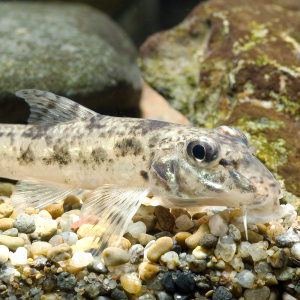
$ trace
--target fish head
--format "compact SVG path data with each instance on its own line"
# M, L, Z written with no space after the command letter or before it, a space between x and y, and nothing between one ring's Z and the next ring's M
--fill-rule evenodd
M154 160L150 172L150 178L151 188L154 194L160 200L161 204L172 207L220 206L247 208L249 219L253 221L263 221L280 218L283 213L278 201L282 196L281 188L271 173L253 154L244 134L235 128L227 126L222 126L212 130L194 129L193 133L183 133L183 142L177 144L169 149L164 151Z

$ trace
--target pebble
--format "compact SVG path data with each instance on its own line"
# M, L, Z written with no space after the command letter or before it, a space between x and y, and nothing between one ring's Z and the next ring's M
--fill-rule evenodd
M17 237L18 235L18 229L16 228L13 228L9 229L3 232L3 235L5 235L13 237Z
M71 264L76 268L80 268L84 267L88 265L93 261L93 257L91 253L86 253L82 251L78 251L74 253L71 259Z
M62 231L71 231L77 232L77 231L83 224L87 224L96 225L98 222L98 217L94 215L89 215L81 218L75 222L74 221L74 224L72 219L71 230L67 230L67 228L66 227L65 230ZM64 218L66 221L67 222L71 217L70 215L66 215L66 217L64 213ZM67 223L66 226L68 225Z
M57 230L57 224L54 224L49 222L48 224L47 222L47 226L43 226L42 230L38 232L40 232L40 236L42 241L49 241L55 234L56 236Z
M50 213L49 212L45 210L41 210L38 214L40 216L48 219L52 219L52 217Z
M174 292L176 288L176 286L175 282L173 278L175 278L172 276L176 273L170 271L166 271L168 272L164 273L163 277L161 281L163 287L165 291L170 292Z
M228 229L229 213L227 209L225 210L217 213L210 217L209 221L209 225L210 231L213 235L217 236L221 236L225 235L228 231Z
M47 256L48 251L52 249L52 247L49 243L45 242L33 242L31 246L31 252L34 257L39 257L37 256L43 255Z
M195 273L199 273L206 270L207 266L207 264L206 260L198 260L192 255L186 255L186 260L188 264L188 267L191 271Z
M134 264L138 264L142 262L144 257L144 248L143 246L139 244L136 244L132 246L129 251L130 259L130 263Z
M43 255L39 255L34 261L34 268L39 269L44 269L44 268L48 262L47 258Z
M159 265L151 262L144 262L139 265L139 274L142 279L142 280L147 281L151 279L157 274L158 274L160 270Z
M98 296L100 292L98 287L93 284L88 284L85 288L85 292L90 298L94 298Z
M131 294L137 294L140 290L142 285L141 281L138 276L138 274L133 272L134 273L124 274L120 277L120 281L125 291L126 291Z
M111 300L129 300L129 299L124 291L121 290L117 288L113 290L110 295Z
M10 259L12 264L15 266L24 266L27 262L27 249L23 247L19 247L15 252L10 255Z
M58 234L62 237L64 243L68 244L70 246L74 245L78 241L78 237L76 233L72 232L62 232Z
M293 245L291 249L291 252L293 256L299 260L300 260L300 243L297 243Z
M273 268L281 268L287 265L289 261L290 254L290 250L287 248L283 249L278 249L278 251L274 252L269 258L268 256L268 261Z
M147 229L145 224L143 222L139 221L138 222L130 224L127 229L127 233L128 231L134 238L138 238L138 235L141 234L145 234Z
M229 230L228 234L232 239L235 243L240 244L241 240L241 233L238 229L234 224L230 224L229 226Z
M232 293L226 288L222 286L219 286L214 292L212 296L212 299L215 300L230 300L232 297Z
M160 261L164 263L167 267L169 270L176 270L176 267L180 265L179 258L179 257L177 253L173 251L170 251L161 256Z
M285 281L291 279L293 274L295 271L295 269L287 266L284 266L284 267L280 269L276 269L274 270L274 274L277 280L280 281Z
M151 235L142 233L141 232L138 236L138 240L140 243L140 244L144 246L148 244L150 241L155 240L155 237Z
M173 238L173 236L171 232L167 231L163 231L159 232L155 234L154 235L155 239L158 239L162 237L169 237Z
M57 278L57 286L63 290L70 291L72 291L74 288L76 284L76 278L74 275L64 271L59 274Z
M127 239L123 237L115 236L114 236L110 239L109 246L111 247L115 247L120 248L124 250L129 250L131 246L131 242Z
M130 259L130 255L128 251L119 248L113 247L107 247L103 252L103 259L106 266L116 266L121 265L127 263Z
M84 224L77 230L77 233L78 239L81 239L85 237L101 237L105 232L106 231L105 228L98 225ZM65 232L67 231L66 229Z
M23 239L20 237L14 237L2 235L0 235L0 245L8 246L9 250L14 251L19 247L23 247L25 243Z
M178 291L184 294L187 294L195 290L196 286L195 280L193 276L189 273L180 273L176 280L175 281L176 286Z
M162 230L168 231L172 231L175 225L175 217L171 214L170 210L166 208L161 206L157 206L155 209L154 213L157 218L158 223Z
M67 212L68 211L81 208L80 198L78 196L74 195L68 195L64 201L63 204L63 210Z
M282 300L296 300L298 299L285 292L282 294Z
M241 243L238 247L238 252L241 253L241 257L244 258L246 258L250 256L249 251L249 246L252 245L248 242L241 242Z
M0 219L5 218L9 218L12 214L14 209L13 208L11 205L5 203L1 203L3 204L0 204Z
M214 251L214 249L205 249L201 246L197 246L192 252L192 253L195 258L195 259L200 260L204 259L208 256L209 256L213 255Z
M251 289L253 286L255 278L255 275L251 272L248 270L243 270L242 272L237 275L237 280L238 282L242 287Z
M51 204L46 207L45 208L46 211L48 211L54 220L58 218L59 217L61 217L64 212L64 211L63 207L59 204L57 203L53 203L55 204Z
M230 292L231 292L233 297L238 298L242 294L243 290L241 286L238 282L231 282L227 287Z
M291 227L287 232L275 236L275 244L279 247L283 248L286 247L290 248L295 244L300 242L300 240L298 232L296 232L294 228Z
M232 239L232 238L227 235L225 235L220 237L218 243L216 247L216 250L221 256L224 261L227 262L231 261L236 251L236 245Z
M268 300L270 295L270 288L266 286L263 287L258 289L248 289L244 292L244 296L245 300Z
M200 241L204 235L210 233L210 231L209 227L207 223L203 223L198 229L195 233L190 236L186 238L185 242L188 247L188 248L193 249L197 247L199 245Z
M228 263L238 272L240 272L244 270L244 263L241 257L237 257L237 255L234 255L233 259Z
M4 245L0 245L0 262L5 263L8 261L9 255L9 249L8 247Z
M62 244L54 247L52 247L47 253L47 258L52 261L55 262L63 261L68 259L71 257L71 253L72 251L69 245L65 243Z
M104 263L100 261L94 260L87 266L88 271L90 272L94 272L100 274L106 274L108 271Z
M187 232L178 232L173 238L182 249L186 249L188 248L185 242L186 239L192 235L191 233Z
M10 197L12 194L15 188L15 185L14 185L10 183L5 183L1 182L0 185L0 196Z
M259 241L263 241L263 236L251 230L246 231L248 232L248 242L252 243L250 244L261 242ZM246 241L247 240L246 237L245 232L242 232L241 234L242 240Z
M150 261L155 262L157 262L163 254L164 254L172 249L173 245L173 240L169 237L162 237L157 240L150 246L148 251L147 253L147 257Z
M194 227L194 223L193 222L189 216L185 214L184 214L180 216L175 220L175 224L179 230L185 231L190 229L190 228Z
M29 234L27 233L31 233L35 231L36 227L34 219L31 215L25 214L21 214L15 219L14 226L14 227L18 229L19 232Z
M173 300L173 297L165 292L163 291L156 291L155 294L157 298L157 300Z
M205 234L201 239L200 241L200 245L202 248L207 249L215 248L218 242L218 238L211 234Z
M0 229L1 231L5 231L9 229L13 228L14 224L14 219L10 218L4 218L0 219Z
M150 232L150 231L154 230L155 227L157 222L157 217L155 215L151 214L151 215L138 216L134 216L132 220L135 223L140 221L144 223L146 226L146 232Z
M63 243L64 243L63 237L60 235L54 235L48 242L50 245L54 247L59 245Z
M260 242L252 244L249 247L249 253L251 256L254 262L256 262L260 260L265 259L269 256L268 255L266 252L268 248L268 244L269 245L267 241L260 241Z
M261 261L255 264L254 269L257 273L261 275L266 275L264 274L270 273L272 272L272 268L270 267L266 261Z

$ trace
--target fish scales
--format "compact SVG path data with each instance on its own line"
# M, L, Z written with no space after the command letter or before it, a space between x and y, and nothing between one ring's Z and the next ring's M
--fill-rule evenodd
M266 222L289 213L290 207L278 204L282 195L280 187L272 175L252 153L244 134L232 127L222 126L212 130L151 120L111 117L98 114L68 99L46 92L35 90L23 90L15 93L27 101L32 111L27 125L14 125L0 124L0 177L19 180L11 199L12 205L21 209L28 206L42 208L59 200L78 189L92 190L81 209L81 219L94 214L98 219L97 226L91 227L90 233L95 239L90 247L94 249L94 255L101 255L102 250L109 244L112 237L122 235L141 204L149 194L154 195L157 202L167 207L195 207L203 205L231 206L241 208L251 222Z

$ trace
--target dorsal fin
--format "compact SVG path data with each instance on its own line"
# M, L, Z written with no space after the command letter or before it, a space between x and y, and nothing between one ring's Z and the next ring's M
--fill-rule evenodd
M68 122L81 119L82 120L89 119L98 114L90 109L84 107L77 103L64 97L58 96L52 93L38 90L30 89L23 90L16 91L16 96L23 98L29 104L31 113L27 123L34 125L54 125L59 123Z

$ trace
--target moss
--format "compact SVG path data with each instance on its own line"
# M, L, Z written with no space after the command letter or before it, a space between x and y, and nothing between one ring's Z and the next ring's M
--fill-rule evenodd
M282 113L282 112L287 114L290 113L294 115L295 116L299 116L299 107L300 107L299 103L292 101L285 95L281 95L278 93L273 92L275 91L270 91L270 96L275 99L276 99L275 108L278 112Z

